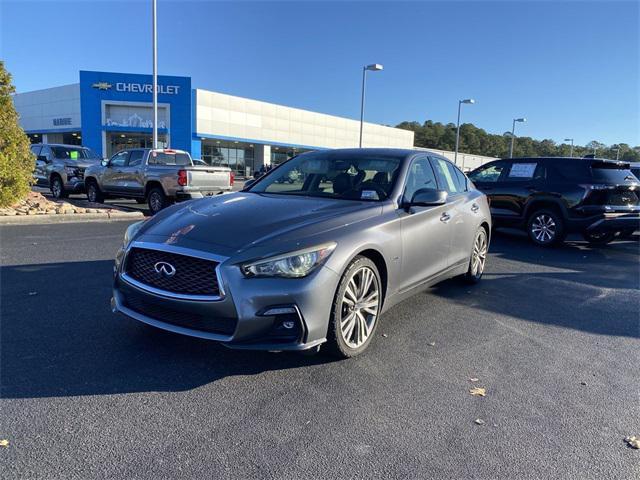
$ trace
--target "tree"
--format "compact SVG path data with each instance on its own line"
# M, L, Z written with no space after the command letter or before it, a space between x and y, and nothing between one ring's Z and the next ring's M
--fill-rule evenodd
M15 89L11 83L11 76L5 68L4 62L0 61L0 206L8 206L23 198L28 194L33 178L33 171L35 167L35 159L30 150L30 141L18 123L18 116L11 96Z

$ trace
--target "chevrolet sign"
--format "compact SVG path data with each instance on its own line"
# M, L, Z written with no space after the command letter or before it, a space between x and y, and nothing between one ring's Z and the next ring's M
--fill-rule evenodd
M150 84L134 83L116 82L116 90L120 92L145 93L152 93L154 87ZM179 85L158 85L158 94L166 94L175 95L179 93Z
M93 84L92 83L92 88L95 88L101 90L108 90L112 88L112 84L111 84L107 82L97 82Z

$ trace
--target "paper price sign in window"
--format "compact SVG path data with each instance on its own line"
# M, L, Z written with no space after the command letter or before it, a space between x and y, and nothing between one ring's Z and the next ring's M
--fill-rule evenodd
M77 160L78 158L78 151L70 151L70 158L74 160Z
M534 174L537 164L535 163L517 163L512 165L509 175L510 178L532 178Z

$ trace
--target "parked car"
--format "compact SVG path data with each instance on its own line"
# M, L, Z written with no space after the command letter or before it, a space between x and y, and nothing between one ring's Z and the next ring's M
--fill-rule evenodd
M59 144L34 144L30 147L32 152L36 157L36 164L34 174L37 185L49 187L54 198L59 199L67 197L71 193L84 193L85 184L84 179L85 169L100 162L100 157L90 149L82 146Z
M444 158L410 150L368 149L350 149L302 153L246 187L244 191L169 207L147 221L130 225L116 259L112 308L136 320L177 333L219 341L230 347L250 349L316 351L322 343L339 357L351 357L365 350L374 336L381 313L407 297L445 279L460 276L472 283L478 282L483 274L490 237L491 220L486 196L474 188L461 171ZM295 176L295 183L280 181Z
M115 154L111 158L89 168L85 171L85 180L88 200L92 202L102 202L106 198L134 198L140 203L148 202L150 211L154 214L176 201L206 197L231 190L234 182L234 172L226 167L210 166L201 161L193 161L188 152L179 150L138 148L123 150Z
M538 245L549 246L561 243L569 232L581 233L591 244L605 244L614 239L617 233L633 231L640 227L640 182L631 172L629 163L599 159L561 158L519 158L493 161L474 170L468 175L477 188L488 194L494 226L505 226L525 229L533 242Z
M631 162L630 165L630 169L633 174L640 180L640 162Z

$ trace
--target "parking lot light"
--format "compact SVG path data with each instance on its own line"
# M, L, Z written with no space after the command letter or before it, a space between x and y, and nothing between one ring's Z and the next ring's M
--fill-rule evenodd
M571 146L570 153L570 157L573 157L574 141L574 139L572 138L565 138L564 141L566 142L570 142Z
M527 122L526 118L514 118L513 121L511 136L511 140L509 158L513 158L513 153L515 137L515 126L516 122L521 123Z
M375 63L377 64L373 64L367 65L363 67L362 89L361 96L361 107L360 126L359 147L362 148L363 130L364 113L365 99L366 75L367 71L383 71L383 65Z
M472 99L465 99L463 100L459 100L458 111L457 121L456 138L454 162L457 166L457 158L459 146L460 123L461 107L462 104L474 104L476 100ZM462 166L464 169L464 160Z

